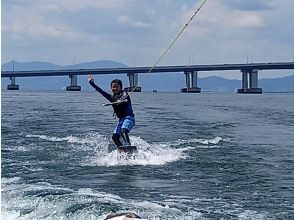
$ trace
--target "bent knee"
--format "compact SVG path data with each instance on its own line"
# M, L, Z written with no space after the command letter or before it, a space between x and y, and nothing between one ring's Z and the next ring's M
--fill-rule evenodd
M121 132L124 133L129 133L129 130L126 128L122 128Z

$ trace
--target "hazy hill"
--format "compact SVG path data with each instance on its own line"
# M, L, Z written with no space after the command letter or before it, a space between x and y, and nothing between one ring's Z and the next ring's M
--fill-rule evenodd
M28 70L47 70L70 69L90 69L99 68L122 67L128 67L122 63L106 60L100 60L102 61L97 61L81 63L73 65L69 65L63 66L50 63L46 62L23 62L11 61L2 65L2 70L10 71L14 69L15 71ZM16 82L20 87L21 90L63 90L70 84L70 80L65 76L58 77L39 77L17 78ZM114 78L121 78L126 86L128 81L127 76L123 75L114 75L108 76L96 76L96 81L104 88L108 87L110 81ZM78 76L78 85L82 86L82 90L89 90L91 89L87 81L87 76ZM5 77L2 81L2 90L5 89L10 82L10 80Z
M98 61L88 62L71 65L61 66L46 62L22 62L12 61L2 65L2 70L45 70L68 69L85 69L119 67L128 67L122 63L106 60ZM144 79L141 85L143 91L150 91L154 90L163 91L178 91L185 86L185 78L183 73L153 73ZM18 78L16 79L16 83L20 85L20 90L61 90L70 84L70 80L65 76L61 77L40 77ZM234 92L236 88L241 88L241 80L232 80L221 78L222 77L211 76L211 77L198 78L198 85L203 91L224 92ZM263 88L263 92L281 92L294 91L294 75L286 77L273 79L259 79L259 87ZM128 78L125 73L122 75L103 75L95 76L96 81L103 89L108 89L110 81L115 78L118 78L122 80L125 86L128 86ZM78 76L78 83L82 88L82 90L92 90L87 81L87 76ZM6 89L6 86L11 82L5 77L2 81L2 89Z
M11 62L6 63L1 66L2 70L7 71L19 71L36 70L53 70L62 69L62 66L59 66L51 63L45 62L27 62L9 61Z
M96 61L81 63L73 65L67 65L65 66L57 65L47 62L33 61L35 62L23 62L11 61L2 65L2 70L8 71L12 71L13 69L16 71L37 70L48 70L69 69L91 69L96 68L123 67L127 67L127 66L121 63L107 60L102 60L100 61Z
M103 60L99 61L96 61L81 63L78 64L65 66L65 69L86 69L103 68L111 68L109 67L116 68L120 68L127 67L127 66L121 63L107 60Z
M262 89L263 87L265 91L272 92L277 92L275 91L284 92L290 92L288 91L294 92L294 75L290 75L292 76L282 77L284 78L266 79L262 79L259 81L259 85Z

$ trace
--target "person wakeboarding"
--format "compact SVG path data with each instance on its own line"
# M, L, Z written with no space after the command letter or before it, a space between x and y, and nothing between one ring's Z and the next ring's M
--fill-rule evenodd
M116 79L112 80L110 85L113 95L108 93L103 90L95 84L93 75L89 75L88 78L89 84L99 92L103 96L109 101L112 106L114 111L114 115L118 116L118 122L113 132L112 139L118 149L125 148L129 148L132 146L128 135L131 130L135 125L135 117L133 112L131 100L129 96L125 90L123 90L122 80ZM122 137L124 143L121 142L120 137Z

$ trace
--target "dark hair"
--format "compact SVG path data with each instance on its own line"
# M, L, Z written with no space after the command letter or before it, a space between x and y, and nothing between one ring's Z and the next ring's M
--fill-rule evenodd
M121 89L123 88L122 81L118 79L113 79L115 80L112 80L110 85L111 87L113 83L116 83L120 85Z

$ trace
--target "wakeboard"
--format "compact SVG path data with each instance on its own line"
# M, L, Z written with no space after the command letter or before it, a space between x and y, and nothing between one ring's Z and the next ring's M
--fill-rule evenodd
M132 154L133 153L137 153L138 151L137 147L135 146L129 146L127 147L118 147L117 149L119 153L128 153Z

